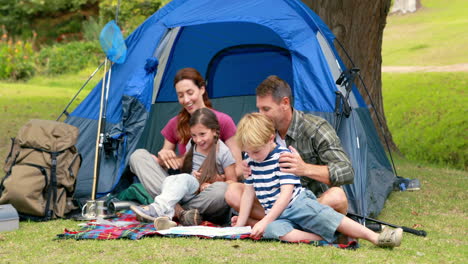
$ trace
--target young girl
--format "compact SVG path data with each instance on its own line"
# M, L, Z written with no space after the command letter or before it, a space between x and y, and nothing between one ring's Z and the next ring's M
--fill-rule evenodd
M236 180L235 167L235 161L229 149L219 138L219 124L216 116L209 108L201 108L192 113L189 123L191 136L191 140L187 145L188 152L183 156L183 164L181 170L184 173L166 177L162 185L161 194L155 197L155 202L147 206L132 206L131 209L137 214L137 218L141 221L154 221L157 229L158 230L177 225L171 220L174 215L174 209L177 202L186 208L195 209L202 202L199 198L200 194L214 188L219 185L218 189L225 189L225 184ZM210 204L211 209L220 212L226 212L229 208L224 200Z
M325 240L333 244L337 231L351 237L365 239L380 247L396 247L400 245L402 237L402 228L394 229L386 228L380 235L337 212L330 207L319 203L312 192L302 187L298 176L280 171L279 160L280 154L289 150L274 143L275 131L272 121L267 117L259 113L253 113L243 117L239 123L236 138L239 147L248 154L247 161L251 169L251 175L245 175L245 188L242 196L239 216L233 220L235 226L253 225L251 237L256 238L264 237L278 239L290 242L295 242L303 240ZM255 195L265 210L265 218L255 223L249 218Z

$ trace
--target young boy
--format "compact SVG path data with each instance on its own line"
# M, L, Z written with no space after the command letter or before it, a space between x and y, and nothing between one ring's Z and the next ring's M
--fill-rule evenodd
M281 147L274 142L275 130L272 121L260 113L252 113L244 116L238 124L236 139L239 146L248 156L246 161L251 170L251 175L245 175L245 189L242 195L239 216L232 221L235 226L253 225L251 237L256 238L270 238L293 242L304 240L325 240L331 243L335 240L337 231L351 237L365 239L380 247L398 247L401 243L403 229L399 228L395 229L386 228L382 233L378 234L343 215L335 211L330 207L319 203L312 192L302 187L298 176L281 172L279 165L279 158L281 153L290 151L288 149ZM265 210L266 217L256 223L249 216L256 195Z

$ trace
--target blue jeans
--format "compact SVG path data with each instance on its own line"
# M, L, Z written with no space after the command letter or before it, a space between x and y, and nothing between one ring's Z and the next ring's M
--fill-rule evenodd
M283 212L277 219L268 225L263 236L265 238L278 239L295 229L301 230L306 232L313 233L320 236L325 240L331 243L336 240L336 230L340 224L344 216L328 206L320 204L313 193L309 190L303 190L292 204L287 208Z

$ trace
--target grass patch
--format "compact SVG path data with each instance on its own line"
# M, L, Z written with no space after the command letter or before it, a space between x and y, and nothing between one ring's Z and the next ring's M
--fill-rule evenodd
M426 230L429 235L424 238L405 233L401 248L386 250L375 247L366 241L360 241L361 248L355 251L350 251L327 247L318 248L306 245L287 244L276 242L262 242L227 240L208 240L193 238L169 238L151 237L136 241L126 240L103 241L89 240L54 240L56 234L62 233L65 228L76 230L78 222L70 220L58 220L40 223L28 222L21 222L19 231L0 233L0 256L3 263L127 263L293 263L353 263L466 263L466 253L467 239L466 228L468 222L465 208L468 206L467 187L468 172L430 167L421 167L418 163L396 159L396 165L400 174L410 178L418 178L422 184L422 190L415 192L395 192L391 194L379 219L391 223Z
M56 120L57 118L87 79L94 69L88 69L73 75L69 74L55 77L45 77L37 76L26 82L0 82L0 109L2 125L0 127L0 161L4 161L9 150L11 137L15 137L22 126L31 119L37 119ZM99 80L103 73L97 73L93 79L80 94L69 109L69 113L82 101Z
M466 114L466 107L468 103L466 93L468 85L468 73L460 72L458 73L411 73L407 74L383 73L383 95L386 118L394 140L401 151L408 159L428 162L437 164L441 166L453 166L460 169L468 168L468 151L466 131L468 131L468 118Z
M468 3L464 0L453 0L449 1L437 0L422 0L423 8L412 14L400 15L392 15L387 18L387 24L384 31L382 54L384 66L421 66L428 65L437 66L464 63L468 62L468 53L464 51L468 42L468 34L465 33L468 26Z

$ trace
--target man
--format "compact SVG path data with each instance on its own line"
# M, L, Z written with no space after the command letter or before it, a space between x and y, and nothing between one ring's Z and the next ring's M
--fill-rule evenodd
M259 112L267 116L273 121L276 131L276 143L290 148L291 152L282 154L279 161L282 172L290 173L300 176L302 185L308 188L318 197L319 202L329 206L343 214L347 214L348 204L344 190L339 186L353 183L354 177L354 171L347 155L342 148L341 143L335 131L327 121L317 116L293 109L291 88L285 81L276 76L269 76L256 88L256 102ZM225 196L226 202L234 209L239 210L241 197L243 192L243 185L239 183L229 184ZM261 220L264 216L264 210L257 200L253 207L250 217L254 220ZM248 173L249 168L245 165L244 173Z

